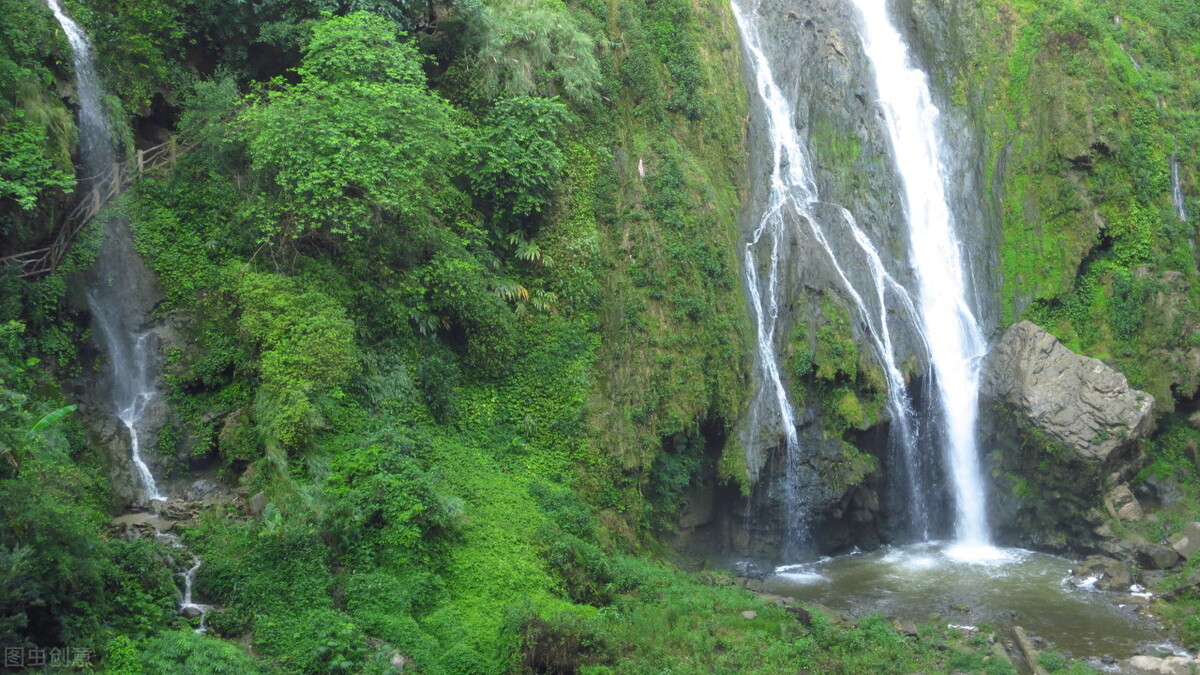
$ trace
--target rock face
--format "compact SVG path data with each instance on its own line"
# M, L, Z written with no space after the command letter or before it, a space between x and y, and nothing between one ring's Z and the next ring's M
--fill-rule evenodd
M1141 506L1124 481L1140 467L1140 442L1153 429L1154 397L1130 387L1125 376L1098 360L1074 354L1049 333L1030 322L1021 322L1008 329L995 345L984 366L981 391L981 437L992 477L991 516L1000 540L1037 548L1081 552L1092 550L1102 506L1114 517L1134 521L1142 517ZM1165 563L1166 552L1155 550L1154 560Z
M1106 498L1105 505L1112 516L1124 521L1133 521L1140 520L1144 515L1143 509L1127 484L1121 484L1112 489Z
M1183 527L1180 532L1170 539L1171 546L1178 555L1185 559L1189 559L1200 550L1200 522L1190 522Z
M1032 424L1051 438L1064 444L1086 459L1104 463L1153 429L1154 397L1130 387L1125 376L1098 360L1073 353L1047 332L1031 322L1023 321L1009 328L994 348L986 363L981 394L986 398L1005 402L1027 417Z

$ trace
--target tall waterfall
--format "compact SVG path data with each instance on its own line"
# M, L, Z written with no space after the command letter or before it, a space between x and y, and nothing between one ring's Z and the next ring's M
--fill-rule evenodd
M935 376L945 435L945 452L955 499L957 537L966 556L988 550L990 541L985 509L985 491L979 464L976 431L980 369L987 348L984 337L967 299L967 282L960 243L957 238L946 194L945 176L936 124L940 112L933 103L925 74L912 64L906 45L889 18L886 0L852 0L860 15L865 52L873 66L877 88L904 192L906 213L910 230L910 259L917 278L920 316Z
M145 431L143 422L147 406L155 397L155 352L152 335L134 330L145 322L153 297L148 274L134 249L128 225L110 217L105 224L104 240L95 264L88 274L86 295L89 307L97 325L108 360L108 376L113 412L129 432L132 463L140 483L142 499L148 505L162 498L152 473L142 457L141 439ZM112 131L103 103L103 90L96 74L91 47L83 31L62 9L58 0L46 1L70 42L77 84L81 163L84 171L81 187L87 189L108 177L117 160Z
M888 382L893 437L912 466L916 459L918 432L906 383L898 366L888 321L889 297L912 317L917 310L907 291L888 273L878 252L846 208L821 201L805 143L794 126L791 105L776 82L761 42L757 12L747 12L736 0L731 4L755 78L756 90L764 108L772 154L769 194L761 215L746 244L744 267L756 332L756 372L758 387L750 409L751 427L767 428L783 436L786 455L785 480L789 536L795 539L805 536L803 507L797 489L803 458L795 427L795 415L777 362L783 327L781 313L789 243L799 232L792 231L806 223L815 240L828 256L836 276L853 305ZM865 293L858 291L827 236L826 227L846 227L862 256L854 269L866 269L870 277L870 289ZM928 511L919 474L909 471L909 514L912 525L924 534L928 528ZM822 223L821 215L832 215L831 223Z

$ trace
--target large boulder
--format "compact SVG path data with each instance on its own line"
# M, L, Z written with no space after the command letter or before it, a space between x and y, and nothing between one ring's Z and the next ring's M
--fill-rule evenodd
M1106 510L1125 521L1142 518L1141 507L1127 485L1120 484L1140 468L1140 441L1152 430L1155 400L1149 394L1132 388L1124 376L1099 360L1075 354L1044 330L1030 322L1020 322L1005 331L984 363L981 385L981 439L993 481L990 503L994 528L1002 541L1029 547L1077 553L1096 551L1097 528ZM1165 562L1166 552L1155 550L1155 562Z
M1170 539L1170 543L1174 551L1183 558L1189 559L1200 550L1200 522L1191 522L1184 525L1182 529Z
M1045 330L1030 322L1024 321L1009 327L988 357L984 370L981 391L983 398L1004 402L1026 417L1033 426L1087 459L1103 464L1152 431L1155 400L1149 394L1132 388L1124 375L1098 360L1073 353Z

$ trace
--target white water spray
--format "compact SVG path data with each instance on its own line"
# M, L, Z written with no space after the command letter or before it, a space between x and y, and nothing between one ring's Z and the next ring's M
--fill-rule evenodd
M206 621L206 614L213 609L211 605L195 602L193 592L195 576L203 561L199 556L191 555L191 566L178 574L183 577L184 585L179 604L179 612L188 618L200 618L199 624L195 631L197 633L203 633L207 632ZM186 552L186 548L178 536L172 533L157 531L156 540L169 546L176 551Z
M111 389L117 415L128 431L130 439L131 459L141 484L143 497L148 505L165 498L159 491L152 473L142 457L140 440L141 422L146 407L156 395L148 366L152 358L148 334L130 335L115 324L116 314L108 310L94 289L87 292L89 307L97 321L110 361L112 382Z
M195 629L195 633L205 633L207 629L205 624L206 616L212 606L193 601L193 588L195 575L201 565L202 561L198 556L193 559L193 565L183 573L185 585L183 597L180 606L180 612L186 614L194 612L200 617L199 626Z
M767 205L745 248L744 265L756 327L759 388L750 411L752 427L763 423L763 418L771 418L783 427L787 456L786 481L790 491L798 484L796 467L803 461L795 430L795 417L779 370L777 340L781 322L779 311L783 290L780 276L785 273L789 230L804 220L829 259L871 340L872 347L887 379L893 433L901 445L909 467L916 466L917 434L905 381L897 364L887 316L887 298L891 293L914 318L917 312L906 290L889 275L875 247L847 209L821 201L805 146L792 122L792 108L776 82L762 47L755 14L748 13L736 1L731 4L755 77L757 92L763 103L772 150L772 166ZM818 205L835 209L864 255L872 283L872 293L876 311L872 311L842 266L816 213ZM928 509L918 473L909 471L909 513L912 525L924 535L928 533ZM789 491L789 535L803 537L803 532L793 525L802 518L797 494ZM769 246L765 280L759 272L761 249Z
M765 428L782 432L784 438L787 535L793 539L803 537L801 507L798 494L799 470L802 460L796 428L795 415L782 378L778 356L777 336L781 328L780 306L782 298L781 277L788 248L784 210L789 207L781 170L791 160L791 178L802 196L816 191L807 175L807 160L802 154L792 158L786 156L788 149L775 141L769 204L747 243L743 258L756 332L756 368L759 387L749 410L751 430ZM772 90L777 94L766 60L736 1L733 8L747 50L752 55L760 93L765 101ZM765 282L760 277L756 252L769 245L769 255ZM780 124L775 111L767 106L772 139L776 138L775 128ZM752 476L756 481L760 463L749 462ZM805 198L802 208L807 209L811 200Z
M906 212L910 229L910 258L917 277L920 314L938 389L939 403L945 428L946 454L955 498L957 535L963 557L988 557L992 551L985 510L985 493L979 464L976 431L980 369L987 346L969 304L961 250L947 201L944 171L936 128L939 112L933 103L925 74L913 65L903 39L891 22L885 0L852 0L862 19L864 49L873 66L882 107L904 191Z

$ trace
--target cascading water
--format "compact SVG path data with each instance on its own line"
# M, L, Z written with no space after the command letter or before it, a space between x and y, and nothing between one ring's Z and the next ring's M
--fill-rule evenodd
M986 352L985 338L966 299L968 292L962 257L947 199L936 124L939 112L932 100L925 73L912 65L906 45L890 19L885 0L852 0L861 20L864 49L874 69L875 80L904 193L905 208L909 227L910 257L917 279L920 317L937 386L939 404L945 429L945 449L956 506L956 527L960 554L966 557L988 556L992 551L985 510L985 491L979 464L976 427L981 362Z
M81 28L63 11L58 0L47 0L48 5L66 35L71 49L76 78L77 95L79 102L78 121L80 144L80 153L86 177L81 181L85 187L91 187L89 182L108 171L115 161L111 127L103 106L103 92L96 74L90 44Z
M195 602L193 592L195 576L202 563L202 558L192 555L189 567L177 573L183 577L184 584L179 603L179 613L188 618L199 618L199 624L195 631L197 633L203 633L207 632L206 621L207 613L213 609L211 605ZM156 539L176 551L186 552L186 548L177 535L167 532L156 532Z
M135 250L127 223L110 217L105 223L104 240L95 263L88 275L86 294L89 307L98 327L109 362L108 383L114 412L129 433L131 458L145 504L152 507L165 498L159 491L153 474L141 455L146 411L158 395L155 388L156 348L153 333L135 329L144 324L155 297L150 275ZM96 74L90 45L80 27L64 13L57 0L46 1L64 31L71 46L77 81L81 160L86 176L80 183L88 190L99 181L107 179L116 164L112 130L103 106L102 89ZM183 572L184 586L179 607L181 614L201 619L196 632L205 633L205 617L211 606L193 601L194 578L202 563L201 557L191 555L191 565ZM158 532L157 538L170 544L173 549L186 550L176 535Z
M186 615L191 614L198 615L200 620L199 625L194 631L200 634L207 631L205 623L206 616L212 606L194 602L193 595L194 576L201 566L202 560L198 557L194 557L192 566L183 573L185 586L182 600L180 606L180 612Z
M140 484L142 499L148 506L162 499L153 476L141 453L144 413L155 396L153 367L155 355L151 335L130 330L144 323L149 307L149 277L134 249L127 225L111 217L105 224L104 240L95 264L88 275L86 296L90 310L97 323L109 364L108 378L113 411L129 433L132 462ZM96 73L91 48L84 32L62 9L58 0L47 0L48 5L67 37L72 53L79 107L80 155L85 177L80 184L89 190L100 181L109 180L117 159L111 127L103 105L103 91Z
M1176 157L1172 155L1171 160L1171 173L1172 195L1173 206L1177 217L1181 222L1187 222L1187 217L1184 198L1180 178L1180 170L1178 161Z
M786 272L789 231L806 222L814 238L826 253L837 276L856 309L887 380L893 436L911 466L916 460L918 432L904 378L898 366L887 315L887 298L891 295L914 317L917 311L906 290L889 275L877 250L847 209L821 201L804 144L792 122L792 108L775 80L759 36L756 13L748 13L735 1L731 4L755 78L756 89L764 107L773 160L766 206L746 245L744 264L757 338L756 364L759 387L750 410L751 428L766 426L785 439L788 534L793 540L804 535L803 508L797 490L803 458L795 427L795 416L780 371L777 342L781 331L782 275ZM819 207L836 212L838 222L849 230L865 258L872 285L873 311L851 280L836 254L817 213ZM928 510L919 473L911 470L908 475L910 493L909 514L912 525L924 534L929 530ZM758 271L765 257L765 277Z
M141 421L146 407L156 394L148 367L153 356L150 352L150 336L146 333L131 335L114 322L121 317L115 312L105 311L106 305L93 288L87 292L89 306L98 323L112 367L112 396L118 417L129 433L132 462L141 484L143 497L149 505L164 498L159 492L153 475L141 455L140 439Z

